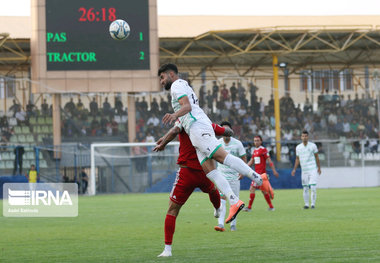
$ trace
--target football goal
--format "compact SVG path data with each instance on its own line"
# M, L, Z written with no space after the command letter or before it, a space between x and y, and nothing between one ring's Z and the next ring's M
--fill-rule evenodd
M156 144L154 143L99 143L91 144L91 172L89 180L88 191L89 195L94 195L98 193L121 193L146 192L156 182L163 178L166 178L168 175L176 172L178 168L176 161L178 156L179 142L171 142L166 147L164 151L156 152L152 151Z

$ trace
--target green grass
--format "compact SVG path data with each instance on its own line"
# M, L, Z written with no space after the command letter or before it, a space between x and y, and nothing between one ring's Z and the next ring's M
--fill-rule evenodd
M168 194L147 194L105 195L93 197L79 197L79 216L75 218L10 218L0 217L0 262L219 262L371 262L380 262L380 188L356 188L352 189L318 189L317 209L313 210L303 210L302 190L276 190L274 203L276 212L268 212L266 203L261 194L257 195L252 213L239 213L236 232L230 232L228 226L225 233L216 232L212 228L218 223L213 217L213 210L207 195L197 192L192 195L181 211L177 221L173 244L173 258L156 258L164 246L163 226L168 202ZM241 191L241 200L248 200L248 191Z

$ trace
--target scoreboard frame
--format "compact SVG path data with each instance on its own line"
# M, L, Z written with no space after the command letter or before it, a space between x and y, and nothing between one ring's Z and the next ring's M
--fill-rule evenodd
M115 68L111 60L105 64L101 65L100 69L92 69L84 64L92 62L83 62L84 68L78 63L72 63L73 67L68 66L55 68L48 67L48 59L53 56L47 52L47 33L51 41L52 34L56 34L57 41L62 40L69 41L70 35L65 35L62 39L62 32L47 32L46 17L46 0L32 0L32 7L31 9L32 21L31 55L32 63L31 73L32 77L32 89L33 93L48 93L52 94L71 93L76 93L81 92L86 93L131 92L155 92L160 90L157 74L159 63L159 46L157 16L157 7L156 0L146 0L148 5L149 29L149 54L145 54L147 64L142 67L132 64L124 66L119 61L119 66ZM141 34L139 30L133 32L133 27L131 24L131 35L125 40L121 41L113 40L109 34L108 27L103 27L106 22L108 26L112 21L101 21L102 23L95 21L105 19L104 14L112 4L112 2L121 2L118 0L111 0L107 1L97 0L77 0L68 2L77 4L73 10L78 11L78 19L91 19L95 16L94 21L80 21L88 25L92 23L92 27L99 25L99 34L106 34L108 39L105 41L113 41L117 44L122 44L130 38L132 34ZM106 3L107 7L100 8L98 12L88 13L94 2L97 3ZM76 59L81 55L75 54L70 57L67 54L65 58ZM136 40L130 49L136 48ZM68 60L60 63L71 63ZM115 19L124 19L121 16ZM126 47L131 43L126 43ZM77 25L80 22L75 21ZM124 18L127 22L128 18Z

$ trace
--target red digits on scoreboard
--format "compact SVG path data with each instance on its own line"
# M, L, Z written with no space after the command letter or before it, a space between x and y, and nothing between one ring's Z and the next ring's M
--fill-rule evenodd
M116 9L112 7L110 8L101 8L100 11L96 11L96 9L92 7L88 9L84 7L80 7L78 10L79 13L81 13L80 18L77 20L80 22L91 22L98 21L96 22L103 21L112 21L116 20Z
M116 11L115 8L109 8L108 12L109 10L109 21L112 21L116 20L116 13L115 15Z

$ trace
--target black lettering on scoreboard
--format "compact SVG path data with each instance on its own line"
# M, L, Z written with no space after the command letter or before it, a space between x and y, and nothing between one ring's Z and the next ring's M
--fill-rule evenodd
M150 70L149 51L149 0L46 0L46 58L48 71L67 70ZM129 25L131 29L129 37L124 40L116 40L112 39L109 33L109 26L115 19L121 19L126 21Z

